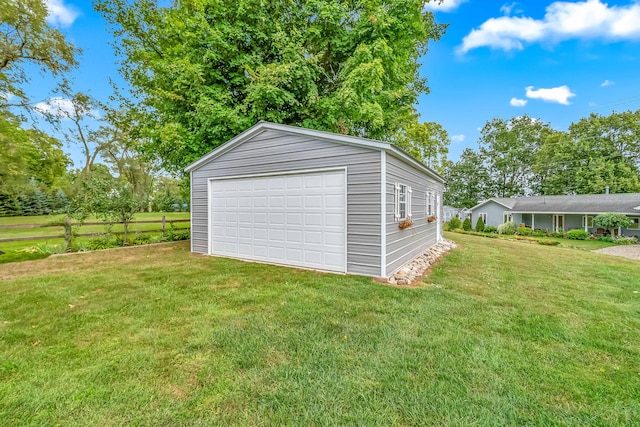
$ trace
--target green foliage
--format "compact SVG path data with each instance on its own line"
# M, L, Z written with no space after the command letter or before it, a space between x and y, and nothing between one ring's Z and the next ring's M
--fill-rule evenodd
M564 232L550 232L546 234L550 237L557 238L565 238L565 236L566 236Z
M0 255L0 264L6 263L17 262L32 260L40 259L48 257L51 254L40 252L29 252L22 250L17 251L8 251L5 253Z
M462 223L458 217L456 216L454 216L454 217L450 219L448 223L451 230L456 230L454 229L462 228Z
M475 230L475 231L479 232L483 232L485 228L484 222L482 218L483 217L479 217L476 223Z
M470 218L467 218L463 221L462 226L463 230L468 231L472 229L472 225L471 220Z
M547 233L545 231L541 230L533 230L532 234L530 235L533 237L547 237Z
M497 227L497 230L498 234L511 235L515 234L517 229L516 224L512 221L508 221L508 222L501 224Z
M497 227L493 226L485 226L484 228L484 232L487 233L497 233Z
M110 23L116 42L116 50L121 59L121 72L136 96L128 111L145 141L145 151L160 158L165 169L176 171L261 120L380 139L396 139L418 121L413 108L419 96L427 91L426 80L419 76L419 59L426 53L428 40L438 40L446 27L436 23L432 13L425 10L423 1L414 0L365 0L354 2L315 1L302 3L282 2L211 0L176 2L169 6L147 1L99 0L95 7Z
M426 122L421 124L416 122L408 127L394 143L417 159L422 161L443 175L450 141L447 131L439 124L434 122Z
M540 239L542 240L538 240L538 244L542 245L551 246L556 246L560 244L560 242L556 240L546 239Z
M639 239L635 236L619 236L614 238L614 243L618 245L622 245L637 244Z
M598 236L594 239L598 241L609 242L613 243L614 241L614 239L610 236Z
M579 240L585 240L589 238L590 237L590 233L582 229L571 229L573 230L569 230L566 234L566 239Z
M610 231L614 229L622 227L623 228L627 227L633 222L630 218L623 214L608 213L595 216L593 220L594 224L600 227L602 227Z
M448 163L445 169L444 176L447 182L447 190L444 194L444 203L452 206L469 208L477 205L480 200L483 200L492 196L490 189L487 185L489 181L489 176L482 156L478 153L470 148L466 148L462 153L457 163Z
M174 226L171 222L168 228L163 237L163 240L168 242L172 241L189 240L190 238L190 229L179 229Z
M531 228L527 227L518 227L517 232L518 235L525 236L530 236L533 234L533 230Z
M85 198L85 205L88 211L94 214L107 223L111 224L119 222L123 224L124 232L122 238L122 245L126 247L127 241L128 226L134 219L136 213L140 211L143 202L137 194L135 194L133 187L130 183L120 180L107 180L93 177L85 183L85 189L83 194Z
M28 96L22 87L30 82L30 73L36 70L49 73L55 77L62 76L72 70L77 64L74 57L79 52L73 45L68 42L60 31L49 25L48 19L49 14L47 6L50 3L43 0L1 0L0 5L2 23L0 30L2 45L0 52L0 111L4 111L11 106L19 106L31 109Z

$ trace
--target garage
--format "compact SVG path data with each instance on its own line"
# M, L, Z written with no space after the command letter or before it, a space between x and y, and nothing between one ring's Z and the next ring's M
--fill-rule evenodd
M338 272L346 272L346 174L344 168L336 170L320 170L271 175L243 176L230 178L210 179L210 254L280 264Z

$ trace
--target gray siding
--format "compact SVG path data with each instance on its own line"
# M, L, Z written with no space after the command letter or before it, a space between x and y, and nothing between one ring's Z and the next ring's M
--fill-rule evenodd
M194 170L192 174L192 243L194 252L207 254L208 226L207 186L209 178L214 178L338 167L347 166L347 272L376 276L380 275L381 255L380 194L381 167L379 150L345 145L301 135L295 135L273 130L267 130Z
M429 177L423 172L412 166L407 164L387 153L386 158L386 233L386 272L389 276L406 263L437 242L437 221L429 224L426 219L426 191L440 192L440 205L442 205L444 187L443 184ZM412 186L412 194L411 198L413 226L403 230L399 228L394 216L395 182ZM441 207L437 215L440 219L443 212Z
M472 220L472 227L475 228L478 219L481 213L487 213L487 221L485 222L485 226L492 226L496 227L503 223L503 216L506 211L510 210L504 206L492 201L487 202L487 203L472 211L471 222ZM518 223L515 214L514 216L514 222Z

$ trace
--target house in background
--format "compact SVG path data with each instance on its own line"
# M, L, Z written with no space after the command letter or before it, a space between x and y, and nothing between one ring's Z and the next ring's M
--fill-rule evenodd
M444 181L437 173L390 143L272 123L260 122L185 168L191 176L191 251L199 253L330 271L384 277L388 277L442 238L441 216ZM414 225L404 229L398 226L405 221Z
M452 218L456 217L462 221L464 221L470 213L468 208L459 208L446 205L443 208L443 222L449 222Z
M631 193L627 194L604 194L545 196L506 198L490 198L471 208L473 227L481 216L485 225L497 226L508 221L513 221L518 225L523 224L528 227L549 231L563 232L573 229L582 229L593 234L601 234L605 231L593 224L593 218L597 215L607 213L615 213L627 215L631 218L632 224L628 227L617 231L618 234L640 237L640 193Z

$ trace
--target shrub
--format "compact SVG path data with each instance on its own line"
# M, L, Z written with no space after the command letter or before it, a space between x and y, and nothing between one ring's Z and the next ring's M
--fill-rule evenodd
M40 244L22 249L21 252L28 253L34 253L47 255L56 254L61 254L65 252L65 248L64 245L59 245L47 243L40 243Z
M482 217L479 217L476 224L475 229L475 231L479 232L483 232L485 228L485 225L483 220Z
M637 244L638 242L638 238L634 236L628 236L630 237L624 236L620 236L615 238L614 239L614 243L620 245Z
M608 242L613 243L614 241L614 239L612 237L608 236L599 236L595 238L595 240L600 241Z
M449 229L452 230L462 228L462 223L458 217L456 216L454 216L448 223L449 225Z
M468 231L470 231L472 228L472 224L470 218L466 218L462 224L462 226L463 230Z
M573 229L569 231L568 231L566 235L567 240L568 239L577 240L587 240L591 234L586 231L582 229Z
M561 243L555 240L545 239L543 240L538 240L538 244L551 246L555 246L560 244Z
M632 223L631 219L625 215L621 214L608 213L606 214L597 215L594 219L594 224L598 226L603 227L609 231L616 228L627 227Z
M497 227L493 226L485 226L484 231L486 233L497 233Z
M545 231L541 230L534 230L531 235L533 237L546 237L547 235L547 233Z
M564 238L565 236L566 235L562 232L550 232L552 233L548 233L549 238L550 237L559 238Z
M508 222L501 224L497 227L497 232L500 234L504 234L511 235L515 234L516 230L516 226L514 222L512 221L508 221Z
M147 234L138 234L133 240L132 244L135 245L142 245L151 243L153 241L153 237L151 235Z
M91 250L100 250L110 248L115 246L110 240L109 236L107 235L108 236L99 237L91 239L87 244L88 249Z
M517 231L517 234L523 236L530 236L533 232L533 230L531 228L522 226L524 227L519 227Z

